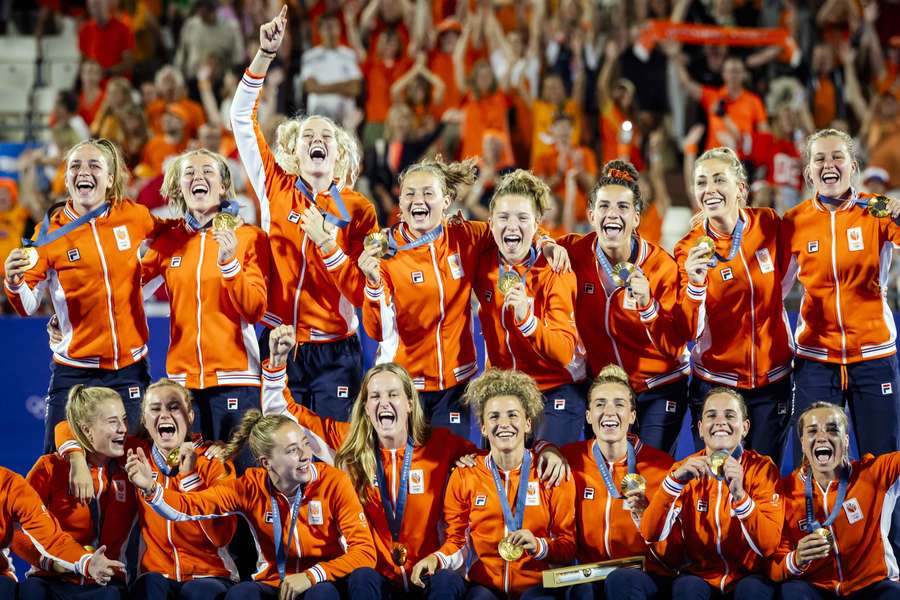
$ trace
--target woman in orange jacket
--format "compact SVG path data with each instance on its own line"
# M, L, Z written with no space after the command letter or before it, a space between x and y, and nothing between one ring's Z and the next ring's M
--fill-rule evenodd
M141 536L138 576L130 585L129 596L135 600L150 600L166 596L188 600L207 598L222 598L227 590L237 579L237 571L227 548L235 532L236 516L208 522L171 523L158 515L145 502L137 502L137 509ZM231 462L210 459L207 455L209 445L200 439L192 440L191 428L195 417L189 392L182 385L163 378L147 387L142 406L142 436L126 439L126 449L141 448L150 459L154 479L167 489L194 493L235 477ZM75 499L90 503L93 499L93 487L84 488L81 473L87 472L89 485L91 479L81 446L64 421L58 425L56 440L59 451L70 463L69 487L75 491Z
M148 331L142 300L138 249L143 240L152 236L157 224L147 208L124 198L126 170L118 148L109 140L97 139L78 143L65 156L68 200L60 210L49 212L26 248L12 250L6 259L4 289L13 308L22 316L33 314L39 309L42 292L48 289L63 338L51 346L53 357L45 423L44 452L53 452L53 432L55 424L65 419L65 407L69 389L78 384L112 387L121 395L133 427L139 422L140 399L150 380L146 362Z
M312 462L312 450L301 427L284 415L262 416L258 410L249 410L226 447L226 456L234 456L246 442L261 468L250 468L240 477L198 492L186 493L164 488L155 480L148 460L142 449L129 453L126 468L134 485L143 492L145 500L161 516L171 521L202 521L240 513L248 522L259 550L258 567L250 582L241 582L228 590L226 600L292 598L338 599L340 595L336 583L358 568L375 566L375 552L367 520L347 475L325 464Z
M684 547L681 574L673 581L672 594L673 600L726 597L751 600L775 598L776 588L765 576L765 559L773 554L779 543L784 515L782 503L776 489L779 473L771 459L752 450L743 450L742 443L750 428L746 405L738 392L721 386L710 391L705 398L698 428L705 445L704 449L675 464L645 511L641 523L642 536L650 543L666 541L677 526Z
M848 419L842 407L824 402L815 402L799 415L797 431L804 458L802 466L781 480L780 490L785 507L784 522L780 545L770 561L770 575L774 581L782 581L781 592L783 599L816 600L835 597L883 600L900 597L900 586L896 579L898 571L895 555L886 537L885 519L893 512L894 495L900 472L900 453L894 452L875 457L867 454L858 460L851 460Z
M745 207L749 190L745 170L737 155L729 148L714 148L701 155L693 165L694 194L701 211L693 227L675 247L675 257L678 262L682 294L701 299L700 303L691 303L690 331L696 342L693 348L691 399L692 423L698 422L703 398L711 388L722 385L737 388L747 403L751 428L746 440L746 446L772 458L776 465L780 464L791 412L791 339L781 290L782 272L777 258L780 218L773 209ZM701 442L695 430L696 446L700 448Z
M475 159L446 164L439 159L419 162L407 168L400 176L400 224L384 232L383 245L371 244L358 259L359 268L366 278L366 301L363 307L363 322L369 336L380 342L376 362L397 362L404 365L412 376L430 424L435 427L445 427L464 438L469 435L469 412L461 400L466 384L478 369L472 327L471 295L474 275L479 259L493 243L488 223L445 219L445 213L460 187L472 183L475 177ZM551 240L541 237L541 251L556 270L568 262L564 251Z
M810 136L807 142L805 175L816 194L785 213L779 235L780 254L788 290L796 277L802 286L803 296L795 336L797 358L794 364L794 409L799 413L813 402L821 400L848 406L861 453L882 454L900 449L900 379L896 354L896 333L893 317L886 298L892 244L900 245L900 227L892 220L900 214L900 201L858 192L851 184L859 169L852 139L842 131L827 128Z
M601 176L590 196L589 215L594 231L586 235L570 234L560 239L559 243L568 250L578 281L575 315L578 332L587 351L588 373L593 378L606 364L617 364L629 374L632 387L637 394L638 427L643 442L667 452L673 453L686 408L688 364L686 345L689 334L686 317L679 295L676 263L663 249L642 239L637 232L643 203L638 185L638 173L630 163L616 160L604 165ZM699 299L687 297L683 302L699 304Z
M141 259L143 279L151 289L154 282L165 285L170 307L170 342L166 364L167 377L190 390L196 415L195 428L208 440L224 440L240 420L245 411L258 405L260 378L260 352L253 325L262 319L266 305L266 278L269 272L269 246L265 235L259 228L239 223L229 167L220 155L202 149L187 152L172 160L166 170L162 191L172 208L183 217L162 230ZM242 470L252 463L246 454L237 466Z
M76 386L71 389L66 407L67 421L75 437L86 450L94 493L90 502L82 503L69 494L69 466L65 459L56 454L42 455L29 472L26 479L40 497L40 502L59 523L60 528L82 546L88 554L107 551L111 556L121 557L136 511L134 493L120 460L124 455L127 430L125 409L119 393L109 388ZM13 534L12 550L32 566L25 581L19 585L19 598L31 600L46 599L76 595L80 598L101 599L120 598L125 582L125 570L117 571L110 580L110 572L95 580L85 575L86 569L71 569L72 565L54 562L46 557L33 536L20 529Z
M589 391L586 418L594 433L594 439L565 446L563 452L571 467L575 485L575 513L578 548L577 555L581 563L605 561L644 555L646 560L644 571L631 568L618 568L602 582L573 587L570 598L607 598L652 599L666 596L671 582L672 568L678 566L681 548L676 535L656 544L646 544L640 532L641 519L650 499L657 493L673 462L670 455L645 444L636 436L628 433L637 416L635 396L626 373L617 365L607 365L594 380Z
M479 305L478 313L490 366L521 371L533 377L544 396L544 413L534 437L560 445L580 439L583 428L585 362L575 325L574 315L577 281L574 273L556 273L535 247L534 240L540 219L551 201L550 190L544 182L527 171L517 170L501 178L490 202L490 225L493 241L478 259L473 286Z
M465 552L468 543L474 552L468 567L468 599L515 598L541 599L556 597L554 593L543 588L541 572L551 565L569 564L575 557L574 483L568 478L558 486L541 485L534 456L526 447L526 440L543 413L542 396L533 379L522 373L491 368L467 386L466 396L481 426L482 435L489 442L490 452L477 458L475 467L456 470L451 474L444 500L444 516L447 526L445 542L438 550L422 559L413 567L411 581L423 586L423 577L432 576L444 569L456 569L467 563Z
M358 146L350 136L328 118L316 115L288 120L277 129L275 149L270 148L259 125L256 110L265 75L282 42L287 23L286 5L278 16L260 27L260 48L239 83L231 108L232 127L240 157L260 204L260 226L268 236L272 259L267 306L262 322L267 326L260 339L260 349L266 353L270 329L282 324L293 324L299 345L288 365L291 389L298 401L322 415L346 421L362 375L362 353L357 333L358 323L355 308L363 304L364 277L355 266L366 235L377 230L377 218L372 202L351 187L359 162Z

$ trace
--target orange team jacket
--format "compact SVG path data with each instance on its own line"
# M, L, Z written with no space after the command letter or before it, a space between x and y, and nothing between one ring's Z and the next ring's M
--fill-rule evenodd
M186 581L201 577L222 577L237 581L238 571L227 549L236 528L236 517L219 519L209 522L171 522L158 515L144 503L136 502L142 542L140 546L139 573L154 572L176 581ZM210 460L204 454L211 444L205 443L198 436L194 443L196 457L195 470L190 473L168 475L160 470L151 457L152 443L146 440L129 436L126 440L126 449L141 448L149 459L154 479L167 489L191 492L205 489L223 481L235 479L231 461ZM82 451L65 420L55 426L55 439L59 453L63 456Z
M395 565L391 557L393 542L377 485L368 486L368 497L362 506L370 523L376 552L376 570L406 590L410 589L409 570L422 558L440 548L439 525L443 515L443 496L447 478L457 459L464 455L477 452L477 448L470 442L443 428L433 428L426 444L414 447L410 468L407 503L398 541L405 545L409 553L408 562L402 567ZM262 407L264 414L287 414L305 429L316 456L332 465L337 451L346 439L350 424L321 417L310 410L294 402L288 389L285 369L271 370L264 361ZM381 450L387 484L392 493L392 501L396 502L400 474L405 454L405 448Z
M533 377L542 391L585 379L584 353L579 344L574 312L577 284L575 273L555 273L540 253L531 269L523 265L504 268L513 269L524 278L527 294L534 299L531 313L521 322L517 321L512 307L502 311L504 296L498 289L499 261L497 247L493 243L479 259L473 285L479 304L478 313L490 365L498 368L519 370Z
M308 240L299 224L301 215L312 204L297 187L298 177L285 171L277 162L263 135L256 118L257 102L263 79L246 71L236 91L231 110L233 130L241 160L260 204L260 225L269 237L272 260L268 285L268 305L262 321L268 328L284 324L294 325L299 342L323 342L343 339L355 334L358 324L355 308L362 305L365 277L355 264L362 251L365 236L379 228L373 204L361 194L336 182L350 218L346 228L337 228L337 248L329 255L323 256L315 244ZM314 202L319 208L339 216L336 202L327 191L318 194Z
M69 463L57 454L41 455L26 477L46 508L57 520L62 530L82 546L92 546L96 548L106 544L105 556L118 560L124 560L124 547L135 521L136 499L123 464L112 458L103 466L90 465L94 488L99 523L94 523L91 506L95 502L81 503L69 493ZM13 536L11 549L33 567L28 573L78 584L93 583L90 579L78 574L60 574L53 571L49 562L29 537L18 530Z
M622 287L617 289L595 256L597 234L592 232L586 235L570 234L557 241L567 249L578 280L578 290L575 312L577 328L587 352L588 370L591 377L596 376L603 367L611 363L618 364L629 374L631 385L637 393L681 379L689 373L688 355L685 346L690 335L686 316L693 308L684 309L681 304L699 303L700 299L691 297L679 298L676 263L663 249L638 237L636 264L649 280L653 300L648 308L640 309Z
M335 580L347 575L357 568L375 566L375 552L367 520L348 476L341 471L322 463L309 463L313 478L304 486L293 538L289 540L291 499L273 489L263 468L250 468L238 479L224 481L209 489L187 493L157 486L149 503L158 514L172 521L198 521L242 513L249 525L258 548L257 571L251 576L254 581L275 587L281 585L276 558L274 524L271 500L274 492L282 524L281 538L286 558L286 574L305 573L311 584Z
M444 514L447 525L445 541L436 554L441 568L458 568L467 561L464 552L468 536L475 555L468 569L467 579L471 582L493 588L515 596L542 582L542 571L553 565L568 565L576 556L574 503L575 485L570 479L555 487L545 488L540 482L534 457L528 477L528 491L525 502L523 528L531 531L538 541L538 551L532 555L526 551L518 561L507 562L498 555L498 544L508 533L492 475L488 465L492 460L489 454L478 458L475 467L454 470L450 477L444 501ZM499 470L511 510L515 510L516 495L521 476L520 467L510 472Z
M138 249L143 240L153 235L156 224L148 209L129 200L124 200L105 213L91 220L51 243L38 248L39 259L35 267L25 273L24 281L18 286L4 285L6 294L17 313L23 316L34 314L39 307L43 290L48 287L63 339L57 344L51 344L54 360L58 363L74 367L115 370L126 367L142 359L147 353L148 330L142 302ZM50 218L50 232L78 218L70 202Z
M661 575L672 574L671 568L678 567L681 555L681 543L677 536L650 545L645 542L640 531L640 524L633 519L631 512L624 507L624 500L610 495L593 456L593 447L597 440L591 439L566 445L561 449L571 469L575 485L575 513L579 561L583 563L604 561L641 555L646 556L646 570ZM643 476L647 482L646 495L650 500L659 489L673 462L672 456L644 444L635 435L628 435L636 454L635 472ZM623 458L615 463L607 463L613 482L618 486L627 472L627 459Z
M789 289L796 276L803 287L803 297L795 334L797 356L824 362L847 364L895 354L896 334L892 315L885 296L888 284L888 272L893 244L900 244L900 229L890 218L880 219L870 215L866 209L847 201L832 212L816 198L810 198L785 213L779 235L781 250L780 258L785 264L785 289ZM859 198L864 201L873 194L859 193Z
M363 324L370 338L380 342L376 362L397 362L406 366L417 390L432 391L444 390L466 382L477 370L476 353L472 332L471 294L473 277L479 257L492 242L488 223L481 222L451 222L444 220L442 234L433 242L408 250L398 251L396 255L381 261L381 288L365 287L366 301L363 307ZM402 223L391 231L400 246L412 242Z
M673 466L642 517L641 532L649 543L665 541L676 527L680 528L686 565L682 570L698 576L722 592L729 591L741 577L765 571L765 558L773 554L780 540L784 510L776 489L779 473L772 460L751 450L744 450L740 460L744 473L745 497L739 503L732 499L727 483L708 476L682 484L671 475L688 457ZM703 456L704 450L690 456Z
M163 230L141 259L142 275L147 287L152 288L155 281L166 286L170 304L170 342L166 364L167 377L191 389L233 385L259 385L260 359L254 324L262 318L266 305L266 276L269 271L269 246L264 233L256 227L243 225L235 231L238 243L235 258L226 264L218 264L218 245L209 229L194 232L182 221L177 221Z
M801 579L826 592L846 597L883 579L897 580L899 574L897 560L882 528L890 521L894 506L893 500L900 473L900 453L895 452L874 457L870 453L852 462L845 500L834 523L829 527L834 537L834 548L826 558L813 561L805 566L800 566L795 553L799 540L808 534L801 526L806 524L805 483L807 472L799 469L783 478L780 484L785 510L781 543L770 562L770 577L775 581ZM813 509L816 520L823 524L836 501L838 481L830 482L825 489L813 481Z
M0 467L0 575L16 580L11 558L8 551L14 536L21 536L27 543L30 548L36 549L40 556L36 561L56 561L68 570L80 574L87 573L92 553L86 552L84 548L62 529L53 514L49 512L39 495L22 476L4 467Z
M731 261L721 262L708 270L706 286L695 286L690 283L684 266L689 252L708 231L701 222L679 241L675 248L682 292L688 296L703 298L700 302L687 304L696 309L688 321L697 341L692 351L694 373L704 380L726 386L750 389L774 383L790 374L792 357L791 336L781 290L782 272L777 258L780 218L774 210L767 208L745 208L740 211L745 224L740 249ZM710 236L715 242L718 255L728 257L733 237L720 234L709 228Z

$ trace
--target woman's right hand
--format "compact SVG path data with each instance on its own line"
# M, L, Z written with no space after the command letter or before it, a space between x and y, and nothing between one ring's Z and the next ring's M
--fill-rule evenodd
M58 344L62 341L63 338L58 317L55 313L48 321L46 328L51 346Z
M360 269L366 277L369 285L372 287L380 287L382 283L380 272L380 267L381 259L376 256L378 249L369 250L365 249L360 255L358 261L358 265Z
M822 536L816 533L811 533L800 539L796 549L797 562L801 565L805 565L814 560L827 557L830 551L831 547L830 543Z
M697 286L702 286L706 285L710 257L706 247L697 245L689 250L685 263L685 270L691 283Z
M672 476L681 483L685 483L693 479L702 477L708 475L708 466L705 456L695 456L690 458L683 463L673 472Z
M6 280L12 286L17 286L21 284L24 278L24 274L27 269L29 263L29 259L23 249L19 248L15 248L9 254L5 261L4 267Z
M266 52L276 52L280 47L283 40L287 24L287 5L283 5L281 10L278 16L260 27L260 48Z
M438 557L433 553L427 556L414 565L412 570L410 579L413 584L424 589L425 585L425 581L423 581L423 577L429 578L434 574L439 567Z
M269 338L269 348L270 352L269 365L272 368L280 368L286 364L288 355L290 351L296 344L296 338L293 326L289 325L281 325L271 330Z
M149 492L154 486L153 474L148 460L141 447L135 450L128 450L125 468L128 475L129 479L133 485L145 493Z

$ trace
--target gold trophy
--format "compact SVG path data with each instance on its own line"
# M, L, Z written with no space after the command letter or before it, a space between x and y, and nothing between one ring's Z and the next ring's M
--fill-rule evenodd
M512 271L507 271L501 275L498 281L498 287L501 293L505 296L512 290L514 286L521 282L521 279L518 274Z
M826 527L821 527L812 532L821 537L827 542L829 546L833 547L834 543L833 533Z
M511 543L508 538L503 538L498 545L498 553L505 561L510 562L516 561L523 555L524 549L520 546Z
M717 477L724 477L724 466L727 459L730 455L729 453L723 450L720 450L712 453L709 457L712 472Z
M556 588L604 580L614 570L618 568L634 568L644 571L645 557L641 556L632 557L601 562L577 565L547 570L543 571L543 587L548 588Z
M712 258L715 253L715 242L711 237L707 236L702 236L698 241L697 246L705 249L705 254L708 258Z
M380 231L368 234L364 240L364 248L368 253L373 253L375 257L381 259L387 254L389 247L388 234L384 231Z
M632 276L636 271L636 267L632 263L626 262L618 262L613 268L612 280L615 285L621 287L625 286Z
M624 476L621 482L620 487L621 495L625 495L633 490L638 490L642 493L644 493L646 489L646 480L642 475L635 473L629 473Z
M392 559L395 565L399 566L403 566L407 562L408 556L408 550L406 546L402 544L398 543L392 547L391 554Z
M37 264L39 256L36 248L32 246L22 247L21 250L24 254L28 261L28 262L25 268L26 271L32 269Z
M879 218L883 218L889 216L890 212L887 207L889 199L887 196L879 195L868 199L868 210L871 215Z
M238 218L230 213L220 212L213 217L212 224L213 231L220 231L235 230L238 226Z

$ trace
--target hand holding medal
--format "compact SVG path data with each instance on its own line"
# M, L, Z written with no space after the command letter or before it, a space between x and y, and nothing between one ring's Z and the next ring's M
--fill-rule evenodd
M697 245L690 249L685 260L684 267L686 273L691 284L698 286L702 286L706 284L707 274L710 267L710 263L715 254L715 246L711 238L703 235Z
M636 270L627 281L627 291L634 299L638 308L643 309L649 306L652 302L652 298L649 281L641 270Z
M242 224L242 220L238 217L227 212L219 212L213 217L212 224L212 235L218 245L218 249L217 260L218 264L224 265L232 261L236 255L237 244L236 229Z
M900 214L900 200L881 195L867 199L867 207L869 214L878 218L884 218L889 217L896 219Z
M382 230L368 234L365 238L363 245L366 252L376 258L383 259L389 251L389 243L388 236L389 234L387 230Z
M796 562L800 565L804 566L814 560L825 558L829 555L833 546L833 536L830 530L821 526L800 539L795 550Z
M514 562L520 559L526 551L533 555L537 551L538 547L536 538L530 530L526 529L520 529L520 530L512 532L498 544L498 553L506 562Z
M370 234L365 238L363 251L360 255L357 261L358 266L362 272L366 277L368 285L376 288L382 286L382 281L380 271L380 265L383 255L381 241L386 242L386 233L382 231Z
M6 278L9 284L14 286L22 284L24 273L34 267L38 261L38 253L36 248L32 247L14 248L8 256L5 261L4 269Z

